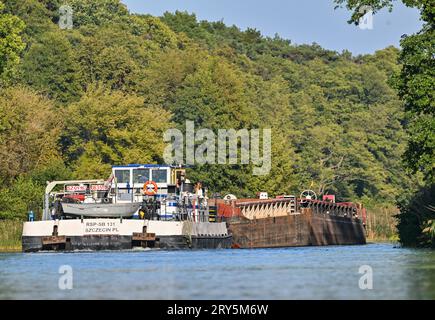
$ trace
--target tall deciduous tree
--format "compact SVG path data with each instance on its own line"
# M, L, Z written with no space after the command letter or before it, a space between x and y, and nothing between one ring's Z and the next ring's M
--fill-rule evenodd
M127 17L129 13L125 5L118 0L99 0L98 2L91 0L69 0L68 3L73 9L73 22L75 27L86 25L97 25L99 26L121 20Z
M154 163L162 161L164 147L163 134L171 126L169 113L159 108L148 108L144 106L143 98L134 95L130 95L117 91L111 92L101 88L94 87L82 97L80 101L69 106L66 114L65 127L61 139L65 157L75 170L78 177L99 177L109 174L111 165L130 163Z
M81 85L80 80L79 65L74 54L72 46L61 29L57 32L49 32L42 35L38 40L38 42L33 44L25 55L23 61L21 69L23 81L27 84L61 103L65 103L77 100L81 93Z
M0 81L10 80L20 59L20 53L25 49L25 45L21 37L21 34L25 27L24 22L16 16L4 12L5 6L1 1L0 4Z
M398 203L402 213L398 217L399 223L398 227L401 241L404 245L417 246L430 246L435 247L435 200L434 196L435 176L435 59L435 8L433 0L401 0L407 6L419 8L421 14L421 18L424 22L423 28L416 34L403 37L401 41L402 50L399 58L402 68L393 81L400 97L404 103L406 115L406 126L409 137L404 159L407 166L413 173L421 172L424 176L426 184L422 186L418 192L410 192L406 195L399 198ZM334 0L339 4L346 4L347 8L354 10L351 21L357 24L359 19L365 12L359 9L364 5L372 6L374 12L386 6L392 9L392 0Z
M409 168L414 172L421 171L429 182L435 182L435 73L435 8L433 0L401 0L405 5L419 9L421 13L421 18L425 23L421 31L416 34L403 37L401 44L402 49L399 60L402 65L402 70L395 80L395 85L401 98L404 102L408 122L407 126L410 138L405 156L405 160ZM341 5L345 4L347 8L354 11L349 22L357 24L366 11L360 9L364 6L370 6L375 13L385 7L392 9L392 0L334 0L337 4Z
M52 103L47 99L35 93L30 89L21 87L3 89L0 94L0 180L2 185L7 184L14 179L23 174L29 174L33 169L41 168L48 165L54 161L60 160L60 155L57 146L57 141L62 125L58 118Z

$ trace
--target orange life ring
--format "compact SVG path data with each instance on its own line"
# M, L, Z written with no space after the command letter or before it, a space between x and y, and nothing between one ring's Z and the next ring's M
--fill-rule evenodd
M152 196L156 195L158 191L158 187L156 182L152 181L148 181L144 184L143 189L143 191L146 195L151 196Z

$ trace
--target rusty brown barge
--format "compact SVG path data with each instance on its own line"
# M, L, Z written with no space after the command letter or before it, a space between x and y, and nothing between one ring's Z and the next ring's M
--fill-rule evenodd
M361 204L349 203L336 203L324 200L300 199L291 196L286 198L259 200L261 199L244 199L216 200L215 204L217 208L219 219L226 221L228 229L233 237L233 248L262 248L337 245L361 245L366 243L365 228L366 210Z

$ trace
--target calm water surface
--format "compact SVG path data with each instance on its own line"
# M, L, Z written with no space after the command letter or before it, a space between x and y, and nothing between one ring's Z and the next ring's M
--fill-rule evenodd
M211 299L435 299L435 251L396 248L393 244L370 244L365 246L317 247L247 250L163 251L47 253L23 254L0 254L0 299ZM59 290L59 267L63 265L70 265L73 271L73 290ZM373 290L361 290L358 284L361 276L358 272L361 265L369 265L373 270Z

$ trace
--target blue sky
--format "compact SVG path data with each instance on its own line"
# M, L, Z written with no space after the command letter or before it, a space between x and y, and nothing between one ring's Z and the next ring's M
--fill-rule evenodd
M406 7L399 1L395 1L395 6L391 14L385 9L374 16L373 30L362 30L356 26L347 24L351 13L344 9L334 10L333 0L180 0L122 0L133 13L145 13L160 16L166 11L173 12L177 10L195 13L199 20L217 21L222 20L228 25L235 25L244 30L249 27L258 29L265 35L272 36L277 33L282 37L288 39L297 44L316 42L325 48L340 51L346 49L356 54L372 53L377 50L393 45L398 47L400 38L404 34L411 34L420 30L422 24L419 18L418 10Z

